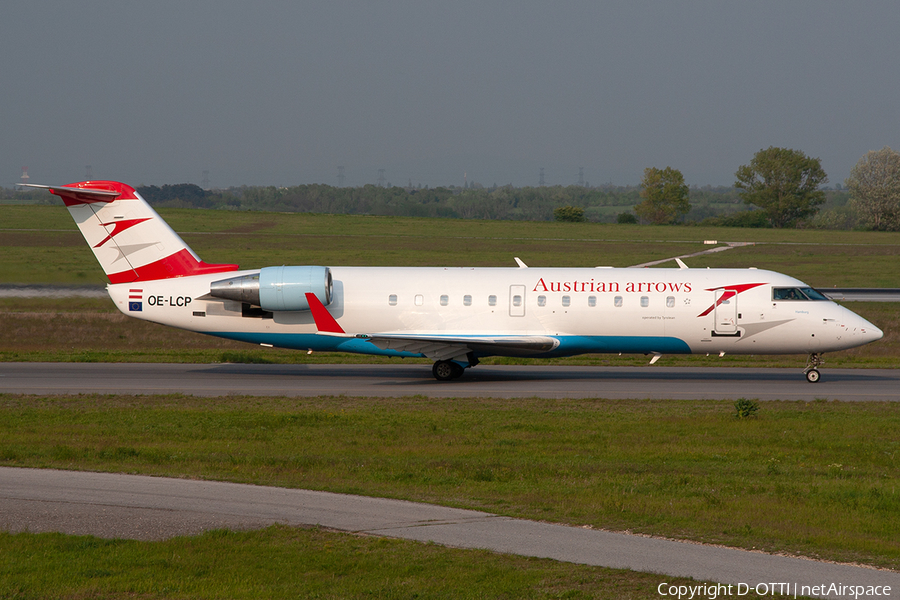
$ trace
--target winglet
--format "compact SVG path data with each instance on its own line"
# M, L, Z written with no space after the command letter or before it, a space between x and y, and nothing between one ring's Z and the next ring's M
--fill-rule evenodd
M528 266L518 257L514 257L515 260L519 268L528 268Z
M345 332L327 310L314 293L308 292L305 295L314 319L317 328L319 332L328 333L338 333L343 334Z

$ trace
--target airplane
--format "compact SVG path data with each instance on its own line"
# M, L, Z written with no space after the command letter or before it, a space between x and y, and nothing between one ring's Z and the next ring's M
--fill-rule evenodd
M761 269L692 269L676 258L679 268L530 268L516 257L517 268L482 268L278 266L241 270L237 264L205 264L131 186L116 181L84 181L62 186L24 185L45 189L62 199L109 279L108 292L116 307L127 316L206 334L271 347L403 357L426 357L434 361L432 375L439 381L453 380L488 356L548 358L591 353L639 353L651 356L652 365L664 354L808 354L804 375L809 382L819 382L823 353L857 347L883 338L882 330L794 277Z

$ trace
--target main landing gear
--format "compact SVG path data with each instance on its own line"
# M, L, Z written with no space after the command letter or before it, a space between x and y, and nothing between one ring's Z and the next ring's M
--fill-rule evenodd
M432 370L434 377L439 381L447 381L461 377L464 372L464 368L458 363L451 360L440 360L434 363Z
M819 353L812 353L808 355L807 364L804 373L808 382L813 383L817 383L820 379L820 374L817 368L824 363L824 360Z

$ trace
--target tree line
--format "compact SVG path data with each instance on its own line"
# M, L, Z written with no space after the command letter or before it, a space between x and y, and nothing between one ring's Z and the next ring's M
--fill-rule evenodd
M321 184L280 187L242 186L219 190L205 190L194 184L139 186L137 191L154 206L194 208L475 219L575 221L664 224L676 223L744 227L807 227L827 229L859 228L889 231L900 231L900 154L888 147L866 153L855 165L845 183L846 189L823 189L828 180L818 158L812 158L797 150L773 147L759 150L748 164L738 167L733 187L689 187L679 169L647 167L639 186L561 186L515 187L511 186L422 188L367 185L360 187L337 187ZM54 200L43 191L22 191L0 188L0 200L4 203L49 203Z
M308 212L338 214L365 214L385 216L406 216L511 220L554 220L554 210L566 206L578 206L587 220L595 222L615 222L618 214L631 210L640 200L641 188L634 186L607 186L601 187L565 186L469 188L455 187L415 188L368 185L360 187L337 187L321 184L314 184L286 187L239 187L222 190L206 190L191 184L137 187L138 192L154 206L215 208L238 210L260 210L282 212ZM708 187L691 189L692 203L691 216L697 220L736 212L742 208L735 189L724 187Z
M683 196L679 204L681 209L673 212L658 207L646 212L641 206L646 194L657 204L664 201L654 195L647 186L610 186L591 188L579 186L503 187L467 189L459 187L443 187L422 189L368 185L360 187L337 187L321 184L314 184L286 187L239 187L220 190L205 190L192 184L137 187L138 192L154 206L159 207L300 212L473 219L542 221L553 220L607 223L677 223L749 227L771 226L755 211L748 210L736 187L688 187L682 183L681 189L687 189L686 204ZM827 205L846 212L847 191L826 190ZM836 219L837 227L851 226L856 220Z
M857 226L873 230L900 231L900 154L887 147L869 152L858 161L845 183L849 192L828 211L820 214L820 209L829 196L822 187L828 180L819 159L807 156L801 151L773 146L756 152L749 164L738 167L734 187L743 203L754 208L746 212L719 218L707 219L703 223L749 227L815 227L833 229ZM641 201L634 208L635 216L626 213L619 215L618 222L625 223L641 220L660 225L680 222L691 210L691 192L679 170L668 167L661 169L652 167L645 169L640 188ZM559 207L554 214L558 221L585 221L585 214L578 206Z

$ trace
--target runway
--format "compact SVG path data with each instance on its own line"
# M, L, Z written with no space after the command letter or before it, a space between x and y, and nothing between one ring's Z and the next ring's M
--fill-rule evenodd
M188 535L215 528L247 529L279 523L295 526L316 525L337 530L435 543L460 548L477 548L577 563L658 573L662 584L666 575L750 586L779 582L798 587L836 583L865 586L891 586L894 598L900 591L900 573L719 547L522 520L481 512L402 501L331 493L217 482L115 474L30 469L0 468L0 528L15 531L48 531L149 540Z
M31 394L165 394L180 393L199 396L244 395L302 397L330 395L396 397L418 395L429 397L515 397L641 399L729 399L789 400L896 401L900 398L900 369L823 369L820 383L809 384L799 369L642 367L480 366L468 370L461 379L441 383L432 378L428 364L355 365L158 364L82 363L0 363L0 392Z

